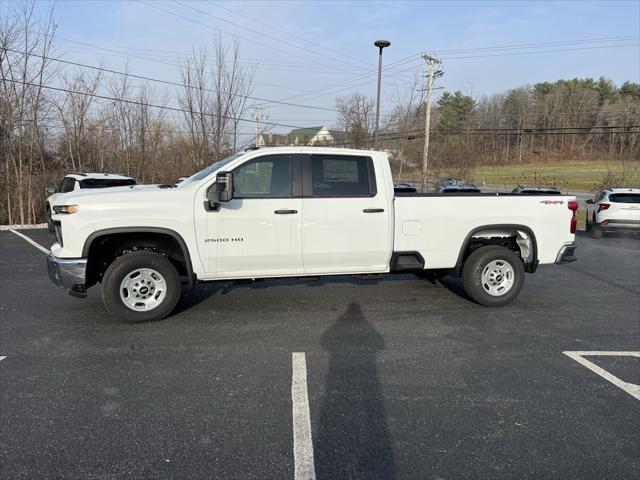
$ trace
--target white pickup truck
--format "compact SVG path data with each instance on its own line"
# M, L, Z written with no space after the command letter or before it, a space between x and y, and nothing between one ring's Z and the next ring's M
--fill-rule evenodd
M447 194L395 193L387 155L383 152L314 147L260 148L231 156L199 172L177 185L144 185L69 193L52 210L57 239L47 260L50 279L76 297L85 297L87 288L101 282L103 300L110 313L127 322L161 319L173 311L186 284L237 279L392 273L445 273L462 276L465 290L472 299L485 306L501 306L513 301L523 287L525 272L533 273L539 264L566 263L574 260L577 201L572 196L469 193Z

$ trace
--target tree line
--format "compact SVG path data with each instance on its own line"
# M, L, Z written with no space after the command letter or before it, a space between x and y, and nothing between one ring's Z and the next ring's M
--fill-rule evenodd
M430 141L430 164L436 168L451 167L469 168L478 165L503 165L521 163L575 160L607 160L634 163L640 163L640 84L627 81L617 87L610 79L602 77L597 80L591 78L553 81L524 86L478 99L460 92L444 92L438 99L432 114ZM396 170L418 168L421 161L425 120L424 103L413 90L398 99L392 116L384 128L382 138L386 138L385 147L394 153ZM348 98L339 100L342 104L359 103Z

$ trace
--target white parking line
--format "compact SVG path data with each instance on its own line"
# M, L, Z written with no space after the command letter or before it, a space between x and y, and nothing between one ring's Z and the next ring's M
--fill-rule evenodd
M4 356L0 356L0 361L4 360L4 359L8 357Z
M22 238L46 254L50 254L50 251L31 239L25 235L15 230L9 230L18 236Z
M293 423L294 458L294 476L295 480L315 480L315 472L311 426L307 386L307 379L306 360L304 352L294 352L292 355L292 385L291 389L292 399Z
M632 384L634 383L625 382L595 364L584 358L584 356L625 356L640 357L640 352L610 351L564 351L563 353L607 380L640 401L640 385Z

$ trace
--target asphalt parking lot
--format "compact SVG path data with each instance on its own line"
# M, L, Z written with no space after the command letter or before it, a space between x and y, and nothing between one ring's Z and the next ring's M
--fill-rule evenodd
M69 297L47 280L44 253L11 232L0 232L0 357L0 476L4 479L65 479L166 478L293 479L299 466L294 441L295 388L292 397L293 353L304 353L314 471L318 479L375 478L457 479L470 478L638 478L640 474L640 400L633 395L633 384L640 384L640 358L627 353L640 351L640 238L617 237L595 240L579 235L578 263L562 266L545 266L526 278L525 290L513 305L499 309L484 308L464 298L458 280L447 278L441 283L406 275L372 279L334 278L312 282L281 280L242 284L210 284L197 287L182 301L176 314L164 321L135 325L122 324L105 313L98 289L92 288L86 301ZM54 241L44 229L21 232L47 248ZM597 367L593 370L563 352L592 352L582 356ZM597 372L598 368L622 384Z

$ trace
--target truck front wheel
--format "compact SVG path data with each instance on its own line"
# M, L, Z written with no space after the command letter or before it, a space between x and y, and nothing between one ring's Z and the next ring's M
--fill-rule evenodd
M524 268L523 263L519 256L508 248L497 246L486 246L476 250L468 257L463 267L462 276L464 288L467 294L479 304L487 306L503 306L513 301L519 294L524 284Z
M161 254L149 251L135 251L120 256L107 268L102 281L102 297L107 310L115 317L128 323L135 323L162 319L171 313L175 307L181 295L181 287L179 274L173 264Z

